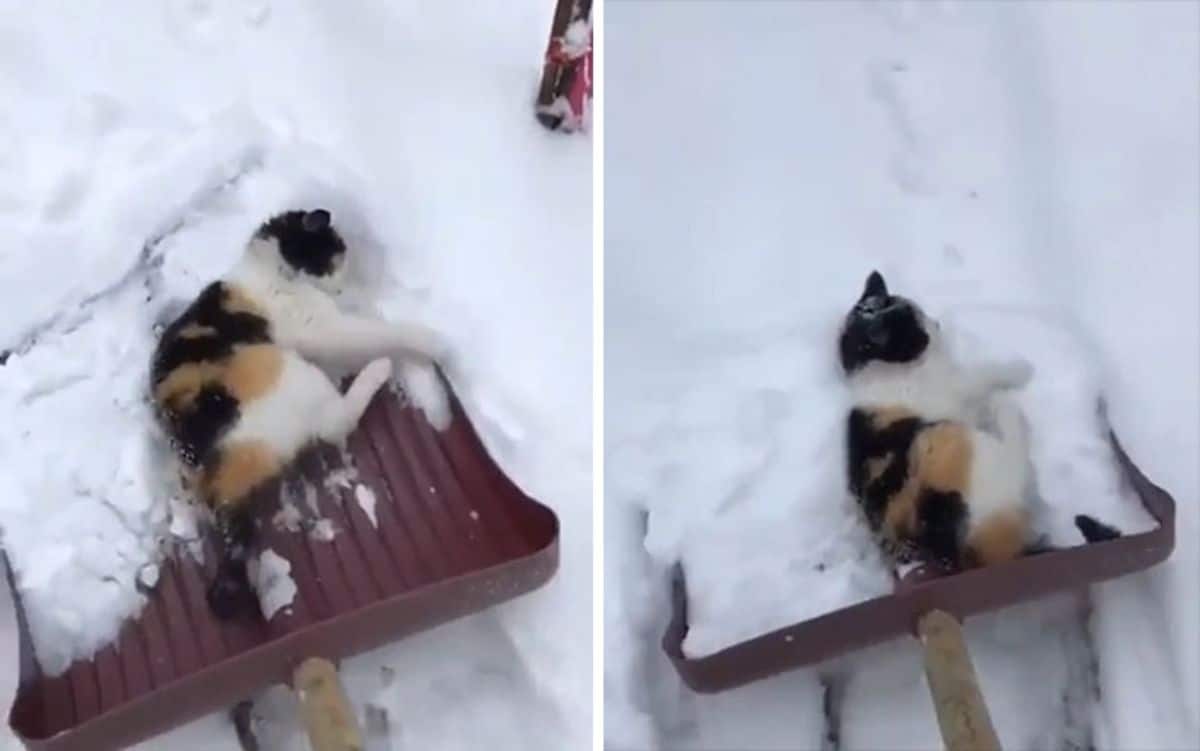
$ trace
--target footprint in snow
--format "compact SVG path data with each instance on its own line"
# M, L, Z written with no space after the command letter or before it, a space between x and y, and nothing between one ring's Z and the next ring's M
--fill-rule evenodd
M266 24L270 17L272 9L269 3L265 2L253 2L248 4L245 15L245 19L248 26L260 28Z
M949 243L943 246L943 256L947 264L953 267L961 267L964 262L964 257L962 251L954 245Z

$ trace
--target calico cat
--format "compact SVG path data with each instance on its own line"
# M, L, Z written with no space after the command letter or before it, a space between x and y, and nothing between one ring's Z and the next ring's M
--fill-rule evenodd
M265 221L249 241L240 262L223 278L208 285L194 302L164 330L151 363L151 390L158 417L185 465L185 475L212 515L221 553L217 573L207 592L213 613L227 619L253 600L245 567L255 529L248 502L253 491L279 475L304 447L316 441L340 442L354 429L374 394L391 379L393 355L406 355L438 360L447 353L435 332L415 323L395 324L341 312L332 296L345 275L346 245L325 209L287 212ZM359 371L344 395L312 360Z
M1032 367L1025 361L995 362L968 369L953 361L940 334L940 326L909 299L890 294L882 275L872 272L858 301L846 316L839 337L839 355L855 403L847 419L847 467L849 487L883 546L902 559L935 560L961 569L989 565L1049 549L1031 529L1029 500L1034 492L1026 421L1009 393L1024 386L1032 377ZM1119 531L1081 514L1074 521L1088 543L1119 536Z

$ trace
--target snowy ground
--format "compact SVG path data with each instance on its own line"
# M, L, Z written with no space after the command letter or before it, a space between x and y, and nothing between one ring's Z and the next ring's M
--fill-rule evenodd
M985 334L987 316L1014 316L1055 325L1082 354L1079 385L1094 381L1109 401L1110 418L1136 462L1179 501L1178 547L1170 562L1148 573L975 619L965 629L1005 749L1185 749L1200 745L1200 610L1196 605L1200 363L1200 219L1200 10L1191 3L1061 4L614 2L606 10L606 610L606 736L612 749L929 749L941 745L913 643L899 642L715 696L697 696L683 687L658 646L668 612L666 563L737 551L738 571L775 565L753 555L801 526L786 507L822 469L820 449L794 436L826 418L830 405L803 398L825 377L804 354L827 326L833 299L852 300L872 264L968 334ZM1059 463L1046 485L1089 488L1084 452ZM713 514L739 517L746 534L696 535ZM744 604L784 585L740 586ZM1054 405L1043 389L1030 407L1036 419Z
M0 349L14 351L0 372L0 400L11 428L0 442L0 527L31 591L52 592L89 567L118 576L103 607L137 607L126 574L149 555L140 540L165 520L152 504L154 454L141 401L153 324L231 264L254 226L272 211L301 202L326 205L352 237L361 279L373 305L390 316L418 315L446 331L458 354L452 379L489 447L518 484L556 509L563 526L561 573L546 588L518 601L347 662L342 669L352 700L387 709L394 748L566 748L583 747L590 737L591 142L587 137L547 134L533 119L532 103L553 5L536 0L477 8L370 2L144 2L119 13L65 2L0 3L0 175L0 224L8 241L0 252ZM225 716L213 716L146 743L143 748L237 748ZM288 694L273 691L260 703L267 748L305 748ZM43 625L69 633L98 615L84 606L49 615ZM16 661L10 607L1 619L4 665Z

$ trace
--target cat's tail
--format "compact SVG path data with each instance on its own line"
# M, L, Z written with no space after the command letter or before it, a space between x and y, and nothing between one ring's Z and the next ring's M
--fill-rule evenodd
M247 564L255 534L254 522L247 507L236 504L227 504L215 509L215 530L219 538L216 547L220 556L216 573L208 588L207 597L209 607L218 618L227 620L248 609L255 607L256 596L249 581Z
M1089 515L1075 515L1074 521L1087 543L1101 542L1119 538L1123 535L1119 530L1112 526L1099 521Z

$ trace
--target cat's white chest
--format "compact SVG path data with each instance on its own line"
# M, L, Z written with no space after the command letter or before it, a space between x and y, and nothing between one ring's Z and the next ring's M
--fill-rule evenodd
M880 407L903 406L929 420L960 419L966 410L965 397L955 370L942 363L931 362L916 368L901 369L893 366L870 366L863 372L856 375L851 383L855 403L864 406Z
M273 321L283 324L302 326L313 324L321 314L334 304L318 291L294 285L282 288L276 288L268 291L265 302Z
M244 287L247 293L262 309L271 324L272 332L277 341L286 342L336 311L338 306L329 295L307 284L280 279L264 280L252 277L238 280Z

